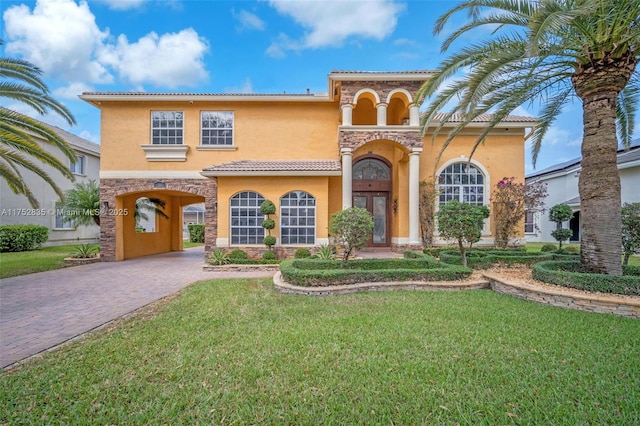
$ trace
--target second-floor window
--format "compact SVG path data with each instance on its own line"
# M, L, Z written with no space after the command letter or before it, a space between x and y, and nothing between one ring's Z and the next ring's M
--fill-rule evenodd
M233 137L234 115L233 111L201 111L201 144L207 146L229 146L233 145Z
M76 161L77 162L70 162L70 168L71 172L77 175L84 175L85 173L85 157L81 155L78 155Z
M183 138L184 114L180 111L152 111L151 115L152 123L152 144L159 145L172 145L183 144Z

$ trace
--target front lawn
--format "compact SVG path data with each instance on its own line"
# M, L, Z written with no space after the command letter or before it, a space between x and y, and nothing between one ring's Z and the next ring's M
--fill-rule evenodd
M273 290L269 280L216 280L192 285L170 303L153 306L116 326L39 358L0 376L0 424L462 424L640 424L640 320L549 307L482 290L450 292L405 291L368 293L328 297L285 296Z
M76 245L67 245L63 246L58 246L41 248L36 250L20 252L0 252L0 278L4 278L62 268L67 266L62 259L70 256L73 250Z

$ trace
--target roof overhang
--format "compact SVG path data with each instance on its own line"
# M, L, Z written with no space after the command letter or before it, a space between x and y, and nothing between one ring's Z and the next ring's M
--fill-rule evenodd
M265 161L241 160L212 166L204 169L200 174L206 177L218 177L222 176L235 177L245 177L252 176L254 177L267 176L341 176L342 173L339 161L335 160L279 160Z

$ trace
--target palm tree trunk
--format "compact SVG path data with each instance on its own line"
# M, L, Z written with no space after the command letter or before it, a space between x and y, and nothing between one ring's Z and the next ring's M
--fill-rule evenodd
M582 96L583 104L584 133L583 137L581 171L579 178L579 190L581 206L582 233L581 238L581 267L588 272L615 275L622 275L621 258L622 253L621 212L621 195L620 180L617 166L616 109L617 93L605 87L605 91L592 91Z

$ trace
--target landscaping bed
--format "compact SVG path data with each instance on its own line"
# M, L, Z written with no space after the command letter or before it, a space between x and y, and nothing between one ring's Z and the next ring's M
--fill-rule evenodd
M415 259L358 259L345 262L334 260L303 259L285 260L280 263L280 270L284 280L293 285L314 287L344 285L369 282L414 281L454 281L468 278L473 270L457 265L448 265L428 256Z

